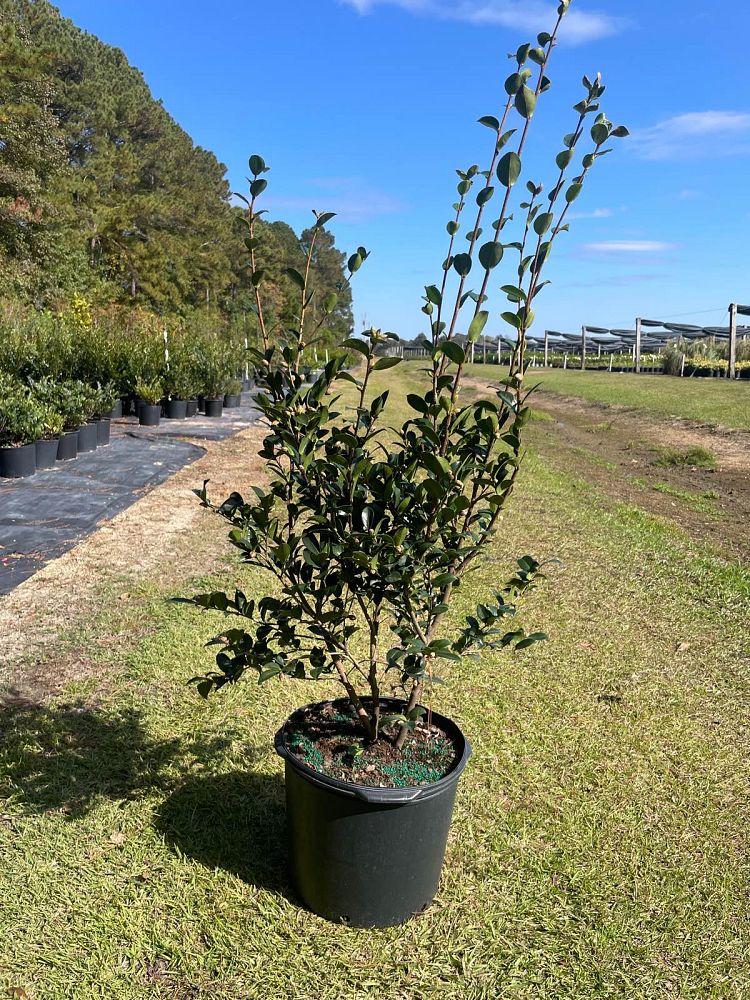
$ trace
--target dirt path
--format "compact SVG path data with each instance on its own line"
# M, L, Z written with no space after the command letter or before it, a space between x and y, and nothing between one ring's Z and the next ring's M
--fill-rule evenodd
M119 590L115 600L128 599L127 587L149 577L163 584L213 570L222 547L217 543L226 533L226 523L204 511L191 491L210 479L209 494L222 498L234 489L245 489L262 476L262 462L257 456L264 430L254 426L222 442L205 442L206 454L108 522L66 554L53 561L0 600L0 690L23 699L53 693L69 681L86 674L86 663L77 657L68 662L56 647L59 636L85 621L93 604L107 588Z
M532 407L553 419L532 423L534 446L555 465L582 475L615 499L670 519L694 537L704 539L731 558L750 562L750 432L712 427L685 420L660 419L639 413L537 391ZM670 464L665 459L665 448L683 454L700 447L715 457L714 470L691 464Z

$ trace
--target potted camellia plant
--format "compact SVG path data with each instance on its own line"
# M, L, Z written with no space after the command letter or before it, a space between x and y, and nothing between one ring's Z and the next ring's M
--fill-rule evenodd
M314 346L338 300L333 289L312 310L309 273L318 235L333 214L317 212L305 269L286 272L299 289L299 323L293 336L271 325L264 308L263 277L256 234L258 198L267 186L263 157L251 156L246 240L262 347L254 356L258 404L268 429L262 452L269 478L249 499L235 492L215 506L202 486L200 501L231 523L230 539L247 563L266 569L274 585L269 595L215 592L190 598L192 604L230 617L219 635L215 669L192 680L203 697L251 672L264 684L279 678L338 682L342 697L310 703L293 714L277 733L275 746L285 763L291 870L296 888L307 907L330 919L362 926L391 925L427 908L437 888L458 781L470 755L469 742L455 722L432 710L431 690L445 667L488 649L524 650L547 636L512 623L519 600L542 577L542 564L529 554L518 559L516 570L465 618L452 599L492 539L519 472L524 428L530 415L526 382L526 339L545 262L593 165L627 129L613 126L598 106L604 89L599 76L583 79L583 95L557 158L548 194L536 180L520 183L529 127L538 101L549 87L548 65L568 3L563 0L554 29L518 49L500 113L479 119L489 134L488 165L458 171L457 199L448 226L449 243L440 281L425 288L423 309L431 326L430 358L406 399L412 415L399 426L388 425L388 392L373 390L373 377L400 362L387 354L390 336L374 330L343 345L361 364L348 372L344 355L331 360L311 386L304 379L302 352ZM467 356L489 321L488 294L502 263L507 269L502 316L514 345L509 366L488 397L463 403L461 389ZM361 267L368 253L362 246L347 260L350 276ZM518 234L506 235L513 208ZM466 245L456 242L467 214ZM484 220L494 200L493 222Z
M95 399L93 413L93 418L96 424L97 438L97 446L101 447L110 445L111 429L111 414L115 409L115 405L118 399L118 392L114 383L98 384L94 392Z
M43 433L43 411L35 400L29 396L28 392L18 387L15 392L11 390L0 396L0 478L23 478L31 476L36 472L36 443Z
M36 454L36 470L44 470L54 467L57 457L60 438L63 432L63 417L52 405L40 405L41 425L41 437L35 442Z
M140 426L158 426L160 422L161 410L161 401L163 394L163 382L159 379L144 380L139 378L135 385L135 391L138 402L138 417Z

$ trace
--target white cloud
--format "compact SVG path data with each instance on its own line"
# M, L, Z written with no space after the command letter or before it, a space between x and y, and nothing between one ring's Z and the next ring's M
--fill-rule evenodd
M658 241L644 240L612 240L585 244L583 249L591 253L612 254L661 254L676 249L676 244Z
M652 127L634 132L632 136L633 146L641 157L648 160L725 155L733 155L750 152L750 112L709 110L700 112L686 112L664 119Z
M371 13L377 6L386 5L395 6L412 13L432 16L446 20L456 20L478 25L494 25L537 33L544 30L550 30L556 19L556 3L545 0L339 0L363 15ZM627 26L626 20L618 16L596 11L573 10L564 18L560 32L560 39L573 44L583 43L617 34Z
M363 177L325 177L310 179L306 183L310 190L310 195L296 196L271 195L264 199L269 207L283 209L299 209L309 211L312 223L312 209L336 212L337 221L348 223L363 223L373 219L403 211L407 206L396 198L371 186Z
M612 208L598 208L588 212L571 212L566 216L566 220L572 221L576 220L610 218L614 214Z

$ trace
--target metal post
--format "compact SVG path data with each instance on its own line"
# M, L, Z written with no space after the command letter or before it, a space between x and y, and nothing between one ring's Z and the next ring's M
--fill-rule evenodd
M681 364L680 377L684 376L684 371L686 355L683 352L681 360Z
M586 337L586 327L582 325L581 332L581 358L580 369L585 370Z
M611 374L613 363L613 352L610 352L609 361L609 371Z
M564 353L564 361L563 368L566 369L567 369L567 361L568 357L567 353Z
M544 367L547 368L548 366L549 342L549 335L547 330L545 330L544 341Z
M635 355L635 372L640 374L641 370L641 319L636 317L635 324L635 343L634 347Z
M736 379L736 358L737 336L737 303L732 303L729 307L729 345L728 360L727 379Z

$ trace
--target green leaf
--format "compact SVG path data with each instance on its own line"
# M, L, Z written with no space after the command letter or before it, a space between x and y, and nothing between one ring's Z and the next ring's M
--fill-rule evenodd
M499 264L502 259L504 250L502 244L494 242L488 242L481 247L478 254L479 262L485 270L491 270Z
M497 168L497 177L501 184L506 187L512 187L517 181L521 171L521 160L515 151L510 151L501 158Z
M609 128L605 123L601 122L593 125L590 131L592 139L597 145L603 144L607 139L609 135Z
M621 138L629 136L629 131L626 126L621 125L614 128L610 134L612 137Z
M507 323L512 326L516 329L519 329L520 325L520 320L519 316L515 313L509 311L501 313L501 318Z
M359 270L363 262L363 257L358 251L350 256L347 265L349 270L352 274Z
M385 357L378 360L373 367L373 371L379 371L391 368L402 362L402 358L398 357Z
M574 148L569 148L556 155L556 165L562 170L566 168L572 160L574 153Z
M489 317L489 311L479 311L473 318L468 329L467 338L469 343L475 343L481 335L485 327Z
M449 235L453 236L458 232L460 227L458 222L454 220L450 220L446 225L446 229Z
M318 216L313 228L318 229L322 228L326 223L336 216L337 213L331 212L325 212Z
M416 394L410 393L412 394L407 394L407 402L411 408L422 414L426 414L428 410L428 405L424 399L424 398Z
M356 351L369 358L370 354L370 350L367 344L359 338L348 338L342 345L343 348Z
M430 302L436 305L440 306L442 302L442 296L440 291L435 285L425 286L426 299Z
M499 130L500 124L497 118L493 116L484 116L478 119L478 123L495 130Z
M251 274L250 279L253 286L254 287L258 288L264 279L266 274L266 270L261 268L262 269L258 269Z
M550 211L546 213L542 213L535 218L533 225L534 231L540 236L544 235L548 230L553 220L553 215Z
M521 650L527 648L537 642L547 640L550 638L546 633L540 632L529 634L515 645L515 650Z
M471 182L468 180L461 180L457 186L458 194L465 195L471 188Z
M293 267L287 267L284 272L300 289L305 289L305 280L302 274Z
M514 103L517 111L524 119L530 119L532 116L536 107L537 99L536 94L528 87L524 85L516 94Z
M479 207L484 206L492 197L494 193L494 188L491 186L486 186L477 193L476 202Z
M574 183L570 185L565 193L565 201L569 204L576 200L580 193L582 186L580 183Z
M249 161L249 168L254 177L256 177L260 174L267 171L267 167L264 160L260 155L255 154L250 156Z
M462 277L467 276L471 270L472 266L472 260L469 254L462 253L455 256L453 260L453 266L457 273Z
M545 58L545 53L543 48L540 47L536 48L531 48L529 51L529 57L532 61L538 65L543 65Z
M465 361L465 353L461 346L454 341L448 341L446 340L439 345L438 350L446 356L452 362L458 365L462 365Z
M259 196L267 187L268 183L264 178L260 178L253 181L250 186L250 192L252 197L255 198Z
M510 75L505 82L505 90L508 95L513 95L517 93L523 85L523 79L520 74L516 72Z

